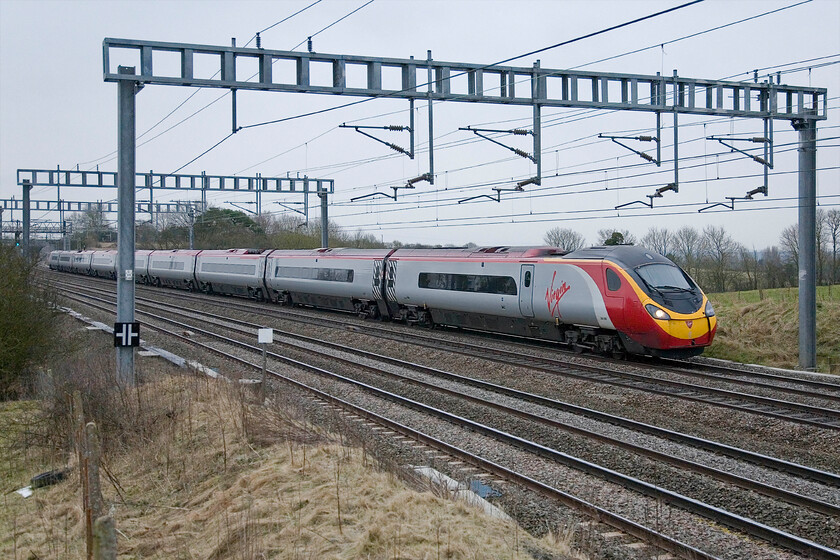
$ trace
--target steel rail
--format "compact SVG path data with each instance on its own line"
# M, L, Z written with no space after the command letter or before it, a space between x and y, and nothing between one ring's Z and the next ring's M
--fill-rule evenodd
M366 369L380 375L386 375L417 386L498 410L502 412L611 445L679 467L688 469L749 490L821 513L832 516L840 516L840 506L790 491L665 453L660 452L544 417L402 375L366 365L316 350L300 347L280 340L274 342L355 367ZM498 393L557 409L558 401L462 376L442 370L339 344L285 331L278 331L281 336L357 355L365 358L415 370L428 375L445 378L452 381L465 383ZM171 309L164 309L169 313L194 319L190 314L219 319L225 322L247 327L251 329L260 329L260 325L250 322L193 309L188 313ZM137 299L145 306L153 305L161 307L167 304L141 298ZM254 332L236 329L245 336L252 336Z
M429 343L415 342L415 344L446 350L517 366L524 366L548 373L644 391L655 394L724 407L730 409L813 426L826 429L840 430L840 410L825 408L738 392L649 377L639 374L609 368L579 364L569 365L554 359L532 356L524 357L512 351L495 348L489 348L469 343L435 339ZM403 341L407 335L400 336L388 331L380 330L383 337ZM574 370L582 370L591 373L587 375ZM705 397L704 393L713 395L717 398ZM758 406L746 406L745 401ZM660 388L664 386L678 391Z
M840 486L840 475L776 458L679 432L669 430L634 420L560 401L551 401L553 405L542 404L626 428L694 446L717 453L816 481L835 486ZM280 315L290 320L316 325L324 322L331 323L353 330L357 329L343 322L325 318L314 318L308 315L254 305L246 305L239 302L236 306L263 315L273 317ZM176 292L167 292L167 296L194 301L198 299L230 307L229 300L215 297L197 298ZM467 381L473 378L463 378L464 382L492 385L480 380ZM495 390L502 392L515 390L497 385ZM414 333L411 337L428 341L428 337ZM551 400L534 394L533 399ZM149 292L159 296L160 290L154 289ZM383 332L393 334L388 329ZM375 330L383 330L376 327L371 328Z
M840 552L814 542L780 530L700 501L580 459L503 431L390 392L328 370L268 351L269 356L288 365L300 368L352 385L377 396L434 416L524 449L532 453L598 477L653 498L677 505L685 510L797 552L811 555L815 558L840 560ZM173 320L143 311L143 313L158 320L173 323L261 354L263 349L190 325L185 325Z
M700 385L695 385L607 368L577 364L570 366L561 362L547 358L533 356L529 359L538 360L556 365L565 370L570 367L574 367L596 373L607 371L612 375L632 379L639 383L651 383L677 387L684 390L705 392L715 394L721 397L752 401L760 405L792 409L804 414L816 417L827 415L837 419L833 424L817 421L811 418L780 414L772 410L764 410L695 398L670 391L658 391L659 394L703 402L710 402L717 405L786 420L832 429L840 429L840 410L820 408L799 403ZM731 378L700 372L679 371L672 367L663 368L660 364L654 364L655 369L686 375L691 375L728 383L740 384L815 398L840 402L840 396L771 384ZM499 349L493 349L464 342L455 343L447 340L447 344L465 345L478 350L512 353ZM479 331L471 331L507 340L522 338ZM815 387L840 391L840 385L821 383ZM393 338L394 334L389 330L376 327L365 327L383 333L385 337ZM800 379L777 376L777 380L790 383L798 383ZM636 389L657 392L634 384L618 384ZM168 294L173 296L188 299L195 296ZM597 355L589 357L609 364L609 360L601 360ZM289 314L288 310L277 310L278 313ZM520 347L527 348L528 344L518 343ZM434 345L438 345L439 339L432 339ZM341 321L332 320L334 323L344 325ZM318 319L325 322L332 321L326 318ZM602 379L594 379L596 381L609 383ZM572 351L560 350L566 354ZM249 304L249 308L257 308Z
M670 364L678 368L685 368L691 370L700 368L732 374L750 376L782 382L789 383L796 383L822 390L840 391L840 383L834 383L787 376L765 372L749 370L720 364L702 363L688 361L665 359L660 360L666 364ZM827 398L835 400L840 400L840 395L835 395L817 394L822 398ZM747 383L751 384L752 382L748 380L733 380L731 382ZM779 385L767 384L765 386L782 389ZM725 379L729 379L722 376L716 376ZM816 393L810 392L811 395L817 395Z

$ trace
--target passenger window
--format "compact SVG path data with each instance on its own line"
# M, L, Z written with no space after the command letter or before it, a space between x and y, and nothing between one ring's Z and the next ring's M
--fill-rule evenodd
M530 271L526 271L524 279L524 285L526 288L530 287L531 283L531 273Z
M621 286L621 282L620 277L610 268L606 269L606 274L607 286L609 291L618 291Z

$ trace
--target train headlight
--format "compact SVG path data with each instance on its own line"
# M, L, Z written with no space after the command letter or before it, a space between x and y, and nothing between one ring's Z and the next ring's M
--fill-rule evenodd
M711 317L715 316L715 311L710 301L707 300L707 302L705 308L705 314L707 317Z
M670 320L671 318L667 312L656 306L652 304L648 304L644 307L648 312L654 319L661 320Z

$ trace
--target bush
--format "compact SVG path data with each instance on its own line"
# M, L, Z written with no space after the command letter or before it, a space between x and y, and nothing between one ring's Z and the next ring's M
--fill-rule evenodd
M22 257L16 248L8 246L0 246L0 401L18 398L26 386L31 374L50 354L55 344L57 327L53 305L55 300L54 293L38 281L41 270L37 260Z

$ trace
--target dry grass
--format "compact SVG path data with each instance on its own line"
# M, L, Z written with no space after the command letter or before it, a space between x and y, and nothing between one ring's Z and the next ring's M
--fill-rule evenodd
M464 559L532 558L528 551L541 551L541 558L561 558L568 549L560 538L536 540L508 522L488 517L465 505L406 487L396 475L374 468L366 451L337 444L333 436L313 428L287 409L258 406L246 389L201 377L157 375L138 390L125 394L123 414L140 416L139 430L103 435L110 443L103 459L103 489L106 505L116 520L120 558L145 559L398 559ZM84 558L83 515L76 471L66 481L53 487L40 489L26 501L15 494L6 494L0 518L0 557L13 559ZM45 452L19 445L25 433L39 431L40 404L32 402L10 404L0 411L0 427L3 431L4 481L7 491L25 485L29 477L46 468L63 464L65 453Z
M750 363L779 367L794 368L798 366L798 291L794 288L745 292L738 292L709 295L717 312L719 321L717 334L713 346L703 355ZM840 373L840 285L829 287L819 287L817 297L817 359L818 371L828 373L833 366L835 373Z

